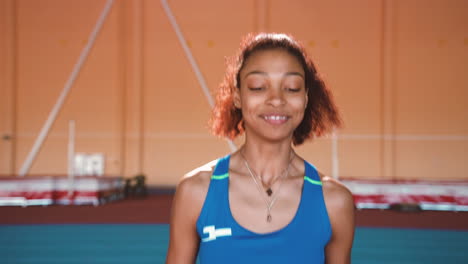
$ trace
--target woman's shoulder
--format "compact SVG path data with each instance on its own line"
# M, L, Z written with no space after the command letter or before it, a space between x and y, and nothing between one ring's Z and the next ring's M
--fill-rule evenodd
M328 214L333 225L335 225L335 230L337 225L342 225L342 223L354 223L354 208L355 210L354 200L353 196L351 192L346 186L336 179L319 172L320 177L322 182L322 187L324 199Z
M217 162L217 159L207 163L187 173L182 177L177 186L177 190L184 192L197 193L201 192L206 194L213 172Z
M326 258L331 262L350 263L350 256L354 234L355 222L355 208L352 194L347 187L336 179L322 174L320 176L322 180L323 194L332 232L331 237L326 249Z
M325 200L327 204L334 208L336 207L340 208L345 207L354 207L354 203L352 194L348 188L342 183L338 180L332 177L326 175L320 172L318 172L322 182L323 191Z
M173 205L173 217L174 219L182 217L189 223L195 224L204 202L205 201L209 186L212 173L216 164L216 161L212 161L191 171L183 176L177 185ZM179 217L174 217L176 215Z

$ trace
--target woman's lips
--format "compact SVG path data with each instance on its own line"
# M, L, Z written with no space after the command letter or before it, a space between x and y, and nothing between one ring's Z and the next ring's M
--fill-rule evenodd
M262 115L262 118L267 122L274 125L277 125L285 123L289 118L289 116L285 115L272 114L270 115Z

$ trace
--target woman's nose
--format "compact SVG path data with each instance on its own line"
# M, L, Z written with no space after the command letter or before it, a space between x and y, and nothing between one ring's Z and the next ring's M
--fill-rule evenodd
M284 105L286 101L285 100L283 92L281 89L272 89L269 91L268 98L268 104L269 104L276 107L279 106Z

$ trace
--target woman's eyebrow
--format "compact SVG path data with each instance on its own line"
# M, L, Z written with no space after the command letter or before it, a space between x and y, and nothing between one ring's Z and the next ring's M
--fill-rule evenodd
M268 73L261 71L256 70L252 71L248 73L243 77L246 78L250 75L254 74L258 74L267 76L268 74ZM304 75L302 73L298 72L294 72L296 71L292 72L287 72L283 75L288 76L292 75L294 76L298 76L304 79Z
M250 72L249 72L243 77L245 78L249 76L249 75L256 74L264 75L268 75L267 73L262 71L255 70Z
M300 78L305 79L303 74L299 72L289 72L285 73L286 76L290 75L297 76L302 77Z

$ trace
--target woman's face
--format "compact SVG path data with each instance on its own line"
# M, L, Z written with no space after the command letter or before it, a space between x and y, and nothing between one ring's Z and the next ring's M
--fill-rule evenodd
M240 88L239 92L235 94L234 100L236 107L241 108L246 132L247 136L253 136L262 138L271 141L275 141L287 139L291 139L294 131L303 119L305 108L307 104L307 95L305 87L305 73L300 63L295 57L284 50L278 49L265 50L258 51L251 55L246 61L243 68L240 73Z

